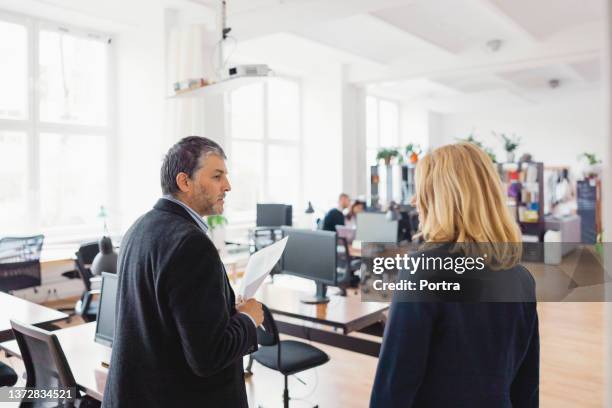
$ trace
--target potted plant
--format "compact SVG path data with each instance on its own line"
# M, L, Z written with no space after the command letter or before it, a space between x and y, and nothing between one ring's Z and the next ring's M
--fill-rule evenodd
M408 160L411 164L415 164L418 162L419 156L422 150L418 144L411 143L406 146L405 151L406 156Z
M583 161L584 164L582 168L583 176L586 178L595 178L599 176L601 172L601 160L597 158L596 153L591 153L585 152L578 156L578 159Z
M498 136L501 137L504 142L504 148L506 152L507 156L507 162L514 162L515 156L515 151L518 147L520 143L520 137L516 137L514 134L512 137L506 136L503 132ZM492 133L497 136L495 132Z
M496 158L496 156L492 149L488 147L484 147L483 143L476 139L473 135L474 134L470 134L466 139L457 139L457 140L473 144L481 149L490 157L493 162L493 163L497 163Z
M603 248L604 250L603 243L603 231L598 234L597 233L595 248L596 251L600 257L600 259L603 258Z
M378 152L376 158L377 162L379 160L384 160L385 165L388 166L390 165L393 158L397 158L398 162L401 162L401 156L399 152L396 148L381 148Z
M215 246L218 250L222 250L225 245L225 230L224 226L229 222L226 217L222 215L212 215L207 217L207 223L210 229L211 233L212 240Z

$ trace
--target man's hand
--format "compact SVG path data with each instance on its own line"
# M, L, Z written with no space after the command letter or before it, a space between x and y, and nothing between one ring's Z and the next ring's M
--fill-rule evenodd
M236 305L236 311L248 314L255 322L257 327L263 323L264 318L262 306L260 303L253 298L251 298Z

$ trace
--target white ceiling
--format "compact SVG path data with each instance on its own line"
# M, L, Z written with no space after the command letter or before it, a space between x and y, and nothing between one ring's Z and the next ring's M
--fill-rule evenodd
M569 27L599 21L604 13L604 6L603 2L595 0L546 0L528 1L490 0L499 10L509 17L538 40L543 40L554 34L565 30Z
M233 56L236 60L267 63L276 70L299 75L330 70L341 73L348 82L368 87L369 91L400 100L425 103L441 111L453 111L465 107L468 102L477 105L488 100L535 103L574 92L597 88L600 83L600 66L604 24L602 0L227 0L229 25L239 45ZM191 22L200 20L209 24L221 0L0 0L0 7L64 20L71 19L80 25L106 26L112 31L134 29L147 24L163 24L163 8L174 8L189 14ZM485 45L489 40L501 40L501 48L494 53ZM561 85L554 90L548 86L550 79L558 79Z
M368 87L369 92L395 99L422 104L442 112L453 112L491 106L493 99L498 106L534 104L553 100L573 93L597 89L600 83L600 58L604 25L602 0L427 0L374 2L360 1L354 8L347 2L331 16L327 13L319 18L307 13L293 22L290 29L282 23L282 33L266 34L274 31L274 23L268 20L267 31L257 35L250 25L256 24L262 10L280 12L285 11L289 22L300 7L316 8L320 0L260 2L263 8L259 11L256 6L228 18L240 41L236 55L250 61L261 61L291 71L292 65L297 72L322 70L325 66L343 65L347 81ZM496 52L486 45L490 40L500 40L501 46ZM550 85L552 79L559 80L559 86L553 89ZM250 34L240 37L243 29Z

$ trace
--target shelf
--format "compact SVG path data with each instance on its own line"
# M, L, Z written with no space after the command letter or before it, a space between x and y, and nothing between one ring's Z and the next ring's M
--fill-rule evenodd
M204 97L208 95L218 95L245 86L255 83L264 81L271 77L267 75L263 76L256 76L240 77L228 79L202 87L196 88L192 90L185 90L173 95L168 96L166 99L180 99Z

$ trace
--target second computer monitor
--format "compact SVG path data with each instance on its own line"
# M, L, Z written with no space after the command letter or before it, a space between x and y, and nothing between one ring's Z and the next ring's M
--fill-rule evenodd
M117 276L118 275L106 272L102 272L102 281L101 292L96 323L95 342L108 346L111 346L114 338L116 304L117 288Z
M357 226L356 236L355 239L362 242L383 243L396 243L398 238L398 221L389 221L385 213L358 213L356 222Z
M282 257L281 266L284 273L312 280L317 284L317 294L314 298L302 299L307 303L322 303L328 301L325 295L326 285L337 285L336 254L336 232L317 230L310 230L282 227L283 235L289 237Z
M269 227L292 226L292 206L284 204L257 204L256 210L256 227Z

